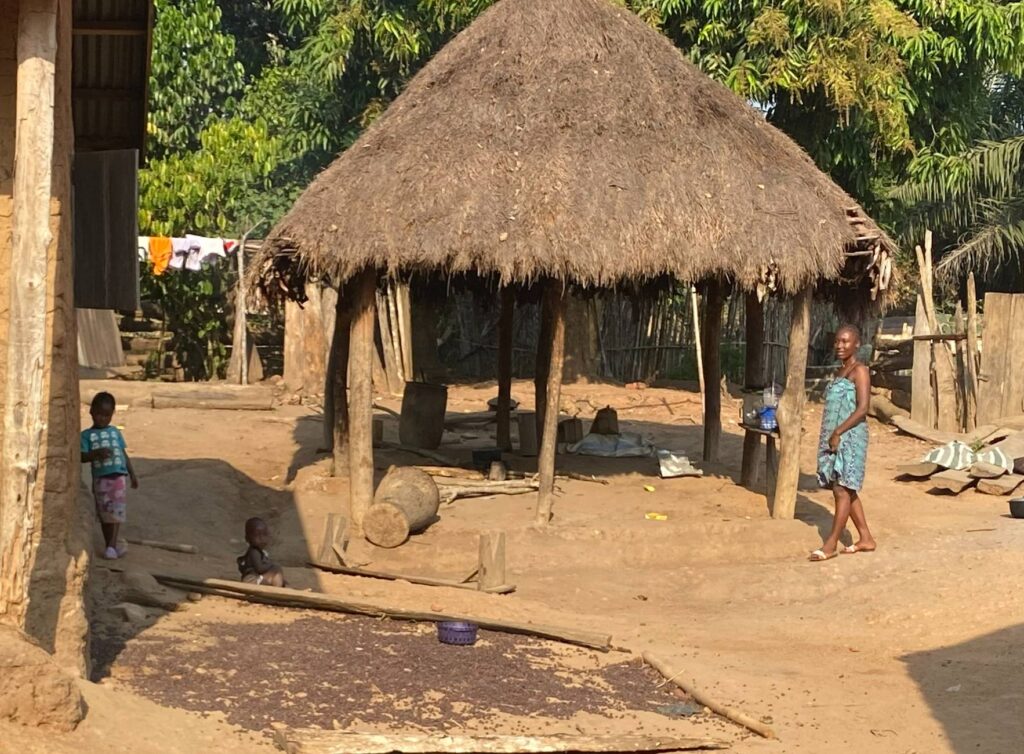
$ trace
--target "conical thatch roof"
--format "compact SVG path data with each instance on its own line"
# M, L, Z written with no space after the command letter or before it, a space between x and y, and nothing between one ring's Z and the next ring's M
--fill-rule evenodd
M492 275L521 282L547 275L592 287L668 275L687 281L722 275L752 287L767 266L777 265L779 282L786 291L820 278L835 279L845 262L844 250L856 244L891 243L793 141L768 124L750 105L700 72L669 41L630 12L605 0L500 0L438 53L368 131L314 181L268 237L259 266L264 284L290 264L340 283L368 265L393 272L424 269Z

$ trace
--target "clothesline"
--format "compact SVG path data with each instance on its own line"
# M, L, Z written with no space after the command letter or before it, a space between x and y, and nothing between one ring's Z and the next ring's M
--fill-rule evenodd
M197 272L216 263L237 251L239 244L238 240L187 234L182 237L152 236L138 236L138 250L140 261L152 263L152 274L159 276L171 271L188 271ZM245 245L247 250L258 247L261 241L248 240Z

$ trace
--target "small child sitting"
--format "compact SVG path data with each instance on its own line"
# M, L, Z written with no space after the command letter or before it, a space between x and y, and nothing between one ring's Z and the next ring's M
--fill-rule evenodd
M286 586L282 569L270 560L269 554L266 550L270 537L269 528L265 521L259 518L250 518L245 523L245 537L249 547L245 554L237 558L237 563L241 576L241 582L280 587Z

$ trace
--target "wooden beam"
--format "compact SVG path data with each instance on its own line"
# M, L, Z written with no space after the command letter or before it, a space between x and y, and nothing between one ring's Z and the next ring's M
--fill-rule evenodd
M514 584L503 584L491 587L483 588L477 583L453 580L371 570L340 565L336 565L337 557L330 557L323 559L325 554L321 553L317 562L309 562L311 567L331 573L342 575L392 581L403 581L417 585L451 588L473 591L479 591L490 594L508 594L517 590Z
M352 316L349 350L349 366L351 383L348 399L349 435L349 465L350 487L349 514L353 538L363 538L363 519L372 502L374 490L374 478L372 436L372 411L373 397L372 374L373 353L375 349L374 334L377 275L375 270L369 269L360 272L353 284Z
M973 271L969 273L967 282L966 347L967 384L966 426L967 431L974 430L977 424L978 379L979 365L978 331L977 326L977 295L974 275Z
M515 290L510 286L506 286L501 289L500 300L500 312L498 330L498 356L497 361L498 383L497 425L496 444L501 450L508 451L512 450L511 435L511 399L513 331L515 302Z
M764 309L755 292L747 292L745 296L745 355L744 386L746 390L754 390L764 387L765 378L763 361L764 339ZM745 432L741 468L741 484L748 488L752 488L757 479L761 453L761 436L755 433Z
M911 336L913 341L939 342L959 342L966 339L965 333L930 333Z
M14 163L11 252L8 263L10 272L6 385L3 412L3 452L0 456L0 621L24 630L28 616L29 594L43 512L36 498L42 445L47 432L43 401L44 372L52 365L52 354L47 354L47 284L48 250L52 241L51 222L55 127L55 75L57 52L57 0L22 0L18 17Z
M332 475L337 476L348 467L349 451L348 373L352 318L352 295L351 286L344 285L339 289L336 304L335 323L328 360L324 399L324 443L333 453Z
M936 412L934 390L931 375L931 349L927 343L919 339L913 345L913 362L911 396L911 418L920 426L929 429L934 429ZM918 294L916 302L914 333L915 337L928 334L930 331L922 295Z
M235 599L243 599L269 604L401 620L434 622L445 621L467 621L487 630L526 635L606 651L611 648L611 635L580 629L535 623L525 619L521 622L490 618L469 614L414 610L370 598L365 602L355 602L338 596L283 587L275 587L218 579L203 579L167 574L152 574L160 583L187 591L204 592Z
M703 461L708 462L717 462L719 455L719 447L722 428L721 423L721 376L720 347L724 298L722 282L713 279L704 287L705 305L702 339L704 407L704 430Z
M551 358L551 347L553 331L552 313L550 309L549 297L542 292L540 304L540 323L538 337L534 375L536 435L538 439L542 437L545 411L547 403L547 389Z
M551 340L544 420L538 463L539 479L538 505L536 523L543 526L551 520L554 494L557 430L560 402L560 394L564 363L566 292L561 281L549 280L544 293L551 316Z
M778 419L781 444L779 456L779 468L771 513L774 518L789 519L794 517L800 470L800 445L805 394L806 369L809 339L811 305L813 290L812 286L808 286L794 296L792 304L793 309L789 337L786 383L778 410Z
M506 584L506 539L504 531L482 532L479 538L478 584L481 591L485 591Z
M120 88L72 88L72 100L101 100L124 101L137 101L142 102L146 92L142 89Z
M543 752L577 752L581 754L620 752L671 752L722 749L727 745L714 740L675 736L660 736L636 734L552 734L510 735L427 732L409 733L366 733L317 729L294 729L279 726L274 735L275 745L287 754L528 754Z
M952 354L941 340L932 343L932 367L935 383L935 392L937 405L936 424L939 430L959 432L961 427L957 412L954 367ZM921 294L930 332L934 336L940 334L934 301L932 257L932 231L925 231L925 248L916 247L921 280Z
M75 36L145 36L149 35L149 29L144 22L131 21L96 20L98 21L76 21L71 33Z

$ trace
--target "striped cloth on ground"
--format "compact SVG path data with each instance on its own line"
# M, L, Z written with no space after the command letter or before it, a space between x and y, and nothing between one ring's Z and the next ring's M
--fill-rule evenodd
M977 452L963 442L955 440L929 452L923 457L922 461L934 463L946 469L959 470L970 468L975 462L982 462L1003 468L1008 473L1013 473L1014 463L1001 449L993 447Z

